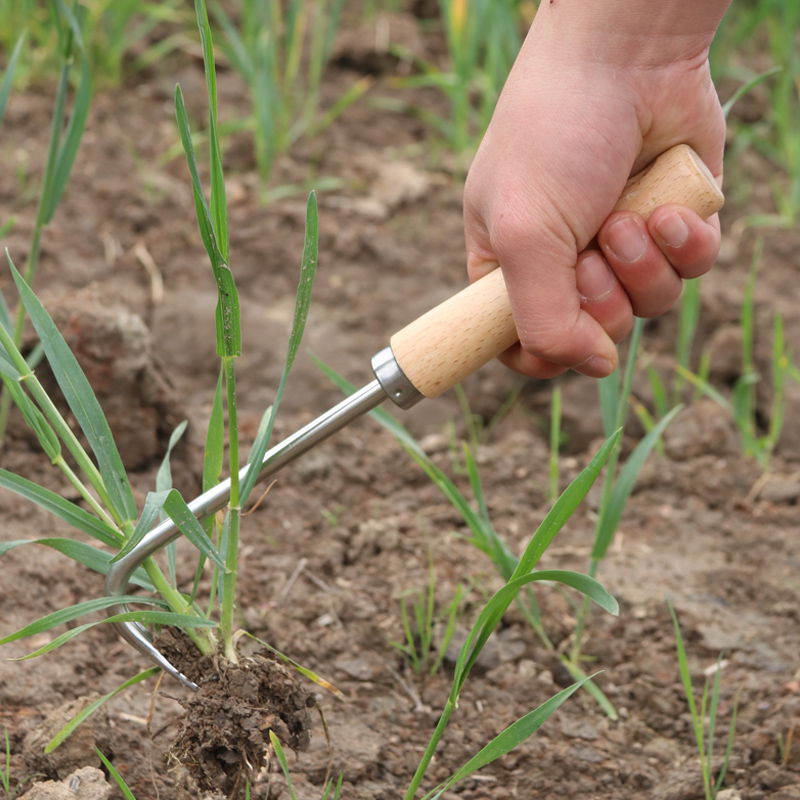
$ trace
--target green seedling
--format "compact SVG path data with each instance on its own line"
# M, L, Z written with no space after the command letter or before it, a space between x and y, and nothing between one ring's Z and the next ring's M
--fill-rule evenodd
M676 368L698 391L716 402L730 414L740 432L743 451L746 456L755 458L765 474L769 472L772 456L779 442L784 423L786 402L785 385L787 378L793 376L792 354L786 346L782 316L776 312L773 317L772 348L772 399L768 426L765 433L759 434L758 425L756 388L761 378L755 367L755 286L763 252L763 239L759 238L756 243L743 298L740 318L742 341L742 371L733 388L732 396L730 400L709 383L706 376L692 373L680 366Z
M383 409L376 409L370 413L381 425L394 435L404 449L432 481L462 518L469 532L468 541L488 556L505 582L511 580L520 562L496 531L491 521L478 469L469 446L463 442L464 459L473 499L469 501L455 484L430 458L420 447L412 435L393 416ZM528 585L524 585L513 599L537 637L548 650L555 651L555 647L546 632L535 596ZM617 717L611 703L593 681L587 680L584 685L586 689L613 719ZM318 359L314 359L322 371L345 393L352 393L355 387ZM583 673L579 664L563 659L566 666L577 680L584 680L587 676ZM612 434L611 440L617 443L620 438ZM629 469L626 476L635 468L635 461ZM627 480L622 486L627 486Z
M436 581L432 553L429 546L428 551L428 585L426 591L412 590L401 596L401 612L405 643L390 642L396 649L403 653L414 671L419 675L427 674L431 676L435 675L440 668L455 630L461 606L469 591L459 584L452 600L437 616L435 612L435 591ZM432 659L434 643L434 634L438 626L442 626L443 630L436 657ZM409 597L413 616L413 625L408 612Z
M62 472L86 507L5 470L0 470L0 486L24 496L104 547L100 548L73 538L28 539L0 543L0 556L16 547L33 544L49 547L104 575L112 562L131 550L163 515L169 516L199 553L195 588L189 596L177 588L174 553L167 552L167 572L151 557L136 572L131 581L155 596L101 597L56 611L0 639L0 645L42 633L121 602L152 606L152 610L131 611L96 621L80 623L25 657L32 658L51 651L98 624L136 621L144 625L180 627L203 654L222 652L229 661L237 661L236 642L243 634L233 626L241 507L248 501L255 482L255 469L241 481L234 363L241 350L238 301L228 253L228 224L220 150L216 132L217 96L211 36L203 0L196 1L196 15L203 45L210 110L208 123L211 133L210 200L203 193L180 88L176 89L176 115L189 166L200 234L209 256L219 292L216 323L221 369L209 430L203 473L204 487L217 484L223 471L223 455L226 451L231 482L230 502L226 512L203 523L196 519L179 493L172 488L168 452L156 478L156 490L147 495L141 513L137 508L130 484L105 416L79 364L38 298L8 256L9 265L22 303L37 333L58 386L84 438L79 439L31 369L7 327L0 324L0 370L10 394L54 466ZM248 460L260 464L267 448L276 411L304 329L317 261L317 217L315 196L311 194L307 205L306 236L295 313L284 369L272 408L266 413ZM48 752L58 746L89 714L122 691L159 673L154 667L135 676L82 711L48 744ZM198 578L208 560L214 565L214 591L207 609L201 608L196 597ZM181 425L170 440L170 451L182 433Z
M552 393L551 406L550 441L549 476L550 502L555 502L559 493L559 453L561 442L561 387L555 386Z
M735 731L738 707L738 693L735 699L725 752L720 769L715 781L712 767L720 692L722 664L721 656L718 658L711 688L706 678L699 709L696 701L686 652L677 617L672 604L668 603L674 626L680 673L691 715L694 735L699 753L705 800L714 800L724 783L731 755Z
M603 490L588 571L589 576L595 577L601 563L605 557L617 531L625 506L643 466L668 425L680 410L682 406L676 406L663 417L645 436L637 445L623 466L618 469L620 453L618 449L611 453L604 479ZM604 429L607 435L612 431L624 427L631 396L631 387L645 321L637 318L632 334L624 373L621 379L616 373L599 381L600 398ZM569 659L565 662L569 670L577 668L582 660L582 646L588 610L588 606L585 601L578 614L573 645ZM612 716L616 716L608 704L603 707Z
M768 94L768 114L764 120L753 124L734 123L735 140L727 155L732 164L744 148L753 147L780 170L771 180L776 213L748 215L736 223L736 229L740 234L746 227L759 226L793 228L800 212L800 111L800 64L794 39L800 22L800 4L795 0L761 0L751 4L732 4L717 34L710 56L714 77L730 77L742 82L743 86L725 106L726 113L740 94L766 78L770 78L764 85ZM760 74L755 74L741 63L769 51L774 67Z
M618 614L618 606L611 596L592 578L577 573L555 570L534 572L536 565L560 529L565 525L593 483L620 438L619 430L606 442L586 469L574 480L557 501L530 540L505 585L494 594L480 613L457 657L451 690L435 729L405 796L405 800L414 800L451 717L457 708L460 695L472 668L486 642L522 589L535 581L557 582L575 589L611 613ZM563 702L589 680L587 675L508 727L448 779L424 795L424 800L438 798L466 777L505 754L532 735Z
M96 747L93 748L105 767L109 774L117 785L124 799L125 800L137 800L125 781L122 777L119 772L106 756Z
M0 763L0 787L4 792L3 796L5 800L13 800L21 794L26 783L43 776L36 774L29 775L12 785L11 772L11 747L8 733L8 729L4 726L4 746L2 751L4 754L4 765Z
M177 46L187 41L183 30L190 21L185 6L178 0L151 2L147 0L85 0L81 3L71 3L72 11L80 25L93 78L97 84L118 86L125 74L157 61ZM10 53L16 35L23 30L33 45L21 59L19 77L25 84L45 81L52 77L54 56L60 51L60 38L53 21L51 4L30 0L0 0L0 17L4 23L0 30L0 49ZM180 31L150 43L158 26L176 26Z
M450 116L444 117L401 102L384 100L382 104L395 110L415 114L430 123L462 161L461 167L466 168L470 153L474 151L488 126L502 88L521 45L520 21L517 3L512 0L440 0L439 4L448 46L449 69L444 70L400 48L392 48L394 52L414 67L418 74L410 77L394 79L394 84L402 88L417 87L434 87L446 96L450 104Z
M6 796L11 797L10 779L11 771L10 772L11 757L9 737L7 728L4 725L5 755L5 766L0 768L0 784L3 788Z
M287 786L291 800L298 800L291 778L288 762L282 746L278 738L273 731L270 731L270 740L272 748L281 770L287 782ZM340 796L343 781L344 773L341 773L335 784L333 780L326 781L326 783L321 800L338 800ZM246 793L246 797L249 800L249 784Z
M266 201L278 195L266 191L276 157L288 151L292 143L302 136L311 136L327 127L371 86L371 80L361 78L325 111L320 110L320 85L323 72L328 62L339 22L343 0L291 0L287 4L274 0L238 0L235 4L239 25L235 24L218 1L211 4L213 16L225 35L221 47L229 62L242 76L250 90L253 115L244 124L253 132L257 165ZM279 194L286 194L287 188L283 187Z
M91 78L89 64L77 18L61 0L51 0L50 6L52 23L58 33L58 51L61 65L49 142L34 226L23 274L25 283L29 286L33 283L40 256L42 232L52 219L64 192L83 135L91 98ZM4 299L0 306L3 317L0 321L11 334L15 346L19 347L22 341L25 313L21 303L14 320L11 324ZM8 380L4 377L4 387L0 400L0 442L4 438L12 398ZM21 36L17 41L1 90L7 98L12 84L9 76L13 74L22 40ZM79 74L78 85L73 98L71 112L67 118L67 109L70 80L77 64Z

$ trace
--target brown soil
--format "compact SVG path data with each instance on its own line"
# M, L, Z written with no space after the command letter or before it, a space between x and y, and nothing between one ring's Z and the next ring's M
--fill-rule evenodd
M344 771L343 797L354 800L402 797L448 695L453 650L433 678L415 675L391 642L403 640L400 597L427 586L428 547L434 557L437 609L447 606L459 585L471 586L455 638L461 642L487 595L502 584L490 562L468 542L464 522L385 430L363 419L284 471L260 508L242 526L240 624L341 688L343 702L311 685L278 698L264 690L289 679L271 660L221 672L194 696L165 680L151 714L151 685L140 684L111 701L95 735L85 734L52 776L63 780L73 770L100 765L90 744L98 742L140 800L198 797L197 775L226 792L236 780L243 754L256 767L270 726L290 746L302 751L307 735L306 691L322 707L331 733L334 774ZM737 731L725 785L749 800L800 798L800 723L800 578L798 512L800 481L799 385L788 384L785 431L766 483L724 411L705 401L691 402L667 431L665 451L647 464L599 577L621 603L619 618L593 611L584 648L620 718L611 721L585 692L574 696L532 739L447 794L447 798L575 797L689 799L703 797L700 773L665 597L680 615L697 692L721 651L724 657L717 740L720 754L738 695ZM190 431L174 453L174 482L188 497L198 493L203 437L218 370L213 329L214 284L198 235L185 165L163 156L177 140L171 97L177 79L195 121L206 114L202 66L187 55L95 98L84 143L61 207L46 234L37 288L98 385L140 501L150 488L173 425L188 417ZM320 194L320 266L306 346L357 384L369 380L369 358L403 325L465 284L459 180L450 169L449 157L419 120L379 110L362 101L316 139L301 143L277 165L276 184L336 176L343 188ZM303 239L304 196L259 207L251 148L237 135L227 144L232 265L242 299L245 351L238 368L244 433L251 438L276 389L284 354ZM559 662L512 609L480 658L430 770L427 788L449 776L499 732L570 682ZM63 704L112 690L149 664L101 625L47 657L21 663L0 661L0 723L10 732L12 784L43 770L25 747ZM549 383L526 382L509 412L483 431L477 456L491 518L512 551L520 552L547 511ZM769 209L771 166L748 153L728 169L733 191L722 221L726 232L719 266L703 283L703 312L694 355L709 348L713 380L724 390L740 371L739 312L754 239L735 235L737 218ZM50 90L13 95L0 136L0 187L0 221L15 213L18 224L3 243L20 264L29 240L51 106ZM2 557L0 617L4 634L58 608L101 595L103 579L44 548L22 546ZM769 232L756 291L760 421L769 425L772 314L782 313L789 347L800 351L800 310L796 299L798 230ZM566 444L560 461L562 489L596 451L602 430L594 384L573 374L562 379ZM428 453L470 495L455 439L465 434L463 414L453 393L401 415ZM339 400L337 392L302 353L287 389L275 433L286 436ZM584 570L590 552L599 497L597 486L544 556L542 567ZM397 65L364 49L366 34L346 44L326 77L323 100L329 103L365 71L377 76L374 98L392 91L379 79ZM493 363L465 383L472 410L489 422L520 387L520 379ZM70 496L15 417L1 465ZM3 540L71 535L44 512L2 492ZM298 798L319 798L331 756L320 724L315 724L308 751L289 758ZM536 591L547 632L559 652L569 648L575 622L573 600L547 587ZM677 317L671 314L648 324L644 345L655 367L668 379ZM248 102L236 75L220 72L220 112L232 119ZM254 782L253 797L289 797L273 760ZM431 47L407 18L390 23L417 48ZM179 549L180 577L188 590L196 568L190 548ZM414 101L446 114L442 98L422 91ZM2 649L6 658L25 654L32 643L16 641ZM643 371L634 384L637 399L650 400L649 384ZM175 748L196 766L191 774L169 760ZM298 713L299 729L285 717L287 703ZM629 447L639 434L632 415Z
M253 782L264 764L271 730L286 745L296 751L307 751L310 742L311 726L309 711L316 703L313 695L298 683L298 676L282 665L258 655L242 656L236 665L215 656L201 656L188 637L179 637L168 630L157 640L159 649L185 675L198 685L198 690L183 701L186 712L180 721L172 753L177 762L186 767L201 789L217 791L228 797L244 796L245 781Z

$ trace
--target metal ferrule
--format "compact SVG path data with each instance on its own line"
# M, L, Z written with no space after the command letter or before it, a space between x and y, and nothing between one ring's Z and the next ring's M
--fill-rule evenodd
M398 406L403 409L409 409L418 403L424 396L420 393L403 372L394 355L391 347L387 346L379 352L372 358L371 365L376 378L389 398Z

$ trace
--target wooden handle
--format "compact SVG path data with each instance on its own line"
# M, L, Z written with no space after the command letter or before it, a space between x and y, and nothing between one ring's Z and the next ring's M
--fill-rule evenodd
M425 397L434 398L455 385L518 341L502 271L497 269L425 314L395 334L390 341L393 354L404 374ZM681 144L662 154L647 168L628 181L614 210L634 210L647 219L656 208L666 204L675 203L687 206L706 219L722 207L724 198L709 170L689 146Z

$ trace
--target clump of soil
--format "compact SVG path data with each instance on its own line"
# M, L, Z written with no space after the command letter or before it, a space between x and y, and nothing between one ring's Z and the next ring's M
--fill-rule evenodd
M307 751L311 736L310 710L316 703L313 697L283 665L261 654L241 655L239 664L228 663L220 656L200 656L191 641L172 631L165 631L157 645L164 655L200 688L181 704L186 708L172 750L172 756L184 765L202 789L216 791L230 798L243 793L246 778L252 781L265 762L270 730L274 731L281 743L297 751Z

